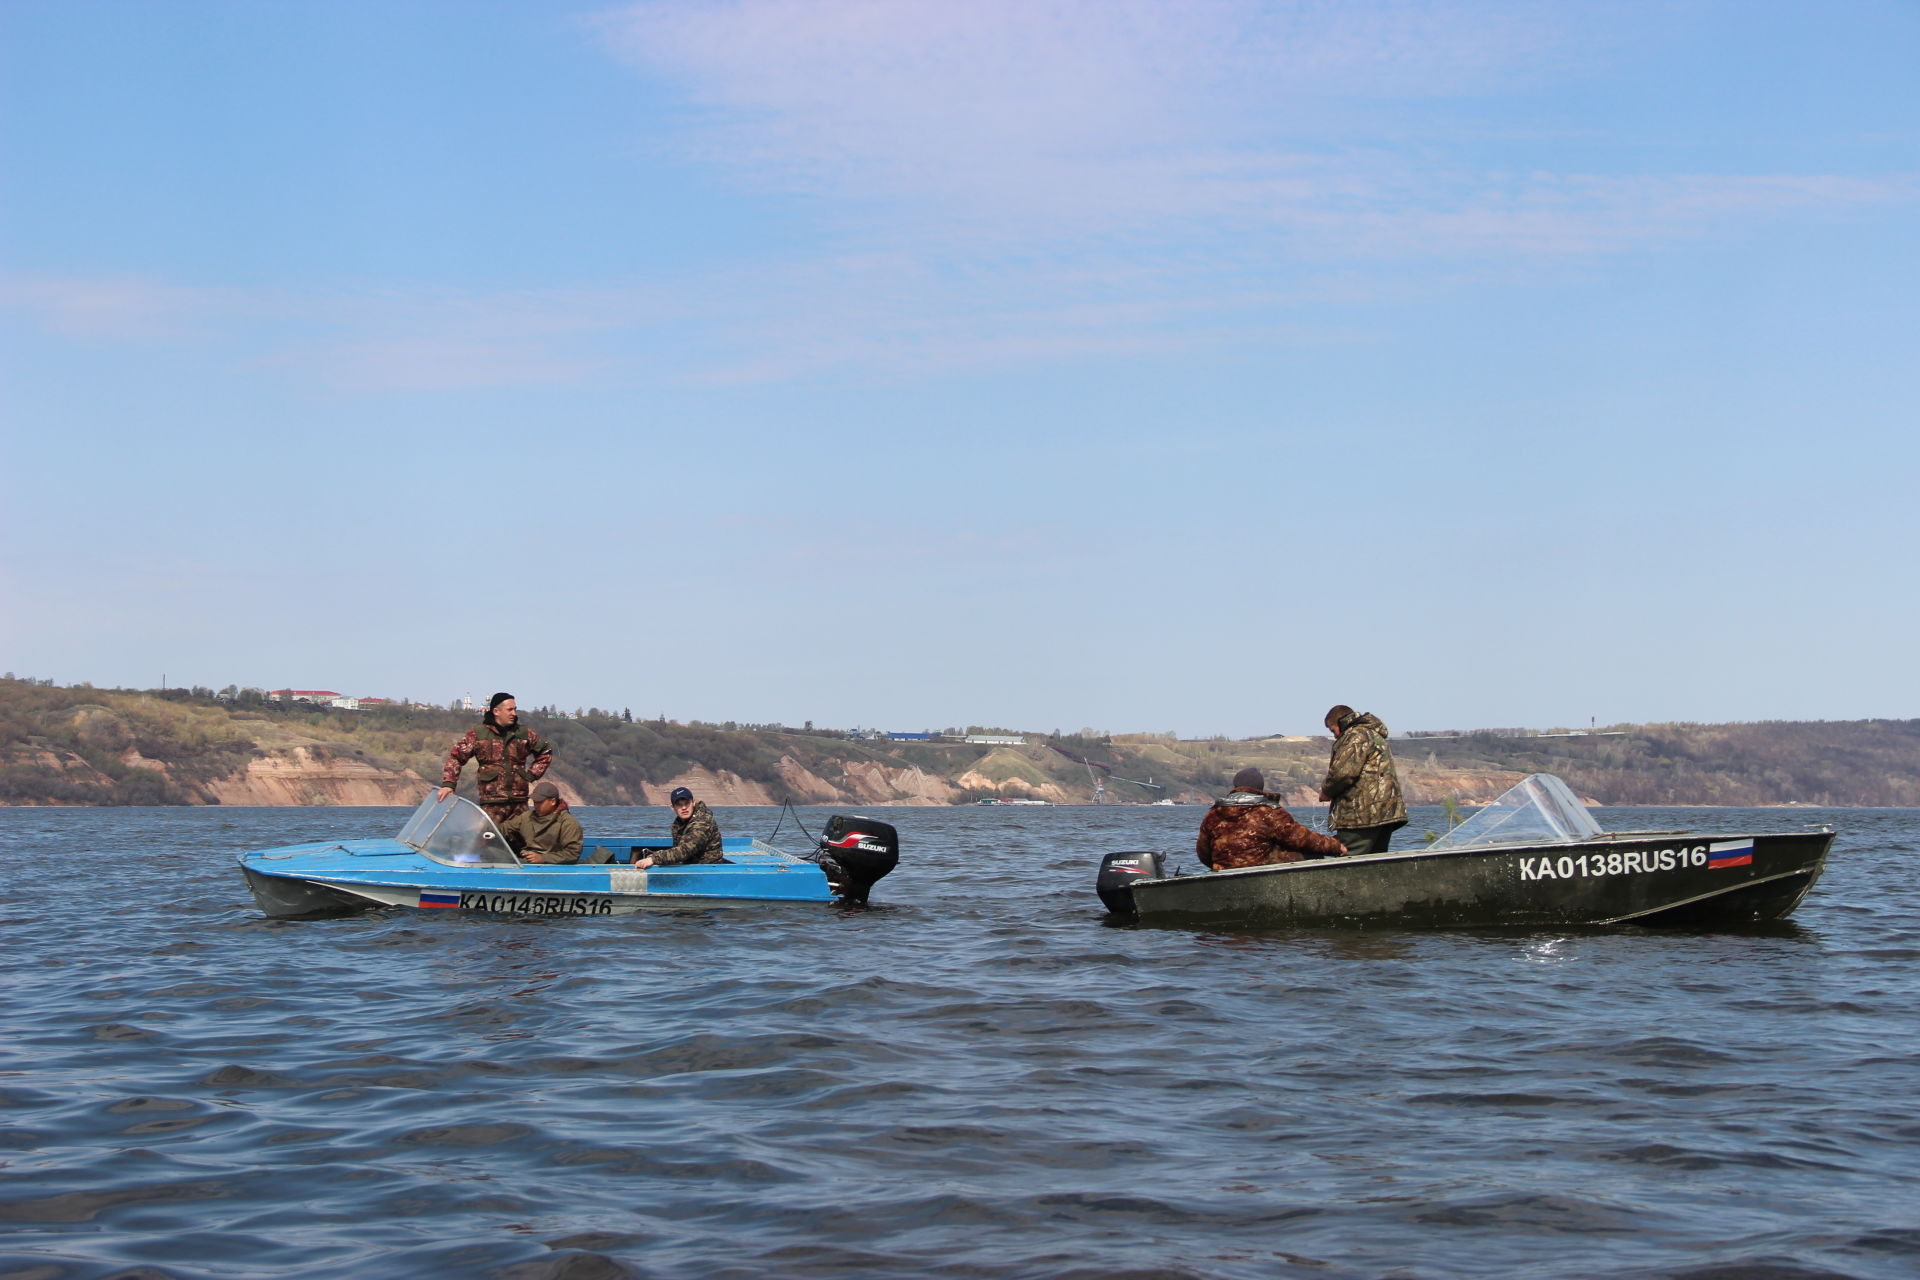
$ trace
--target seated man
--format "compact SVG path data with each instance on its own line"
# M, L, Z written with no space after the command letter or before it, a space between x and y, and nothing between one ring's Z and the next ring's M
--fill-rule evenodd
M723 862L721 833L707 805L695 800L690 790L682 785L670 793L670 804L676 816L672 824L673 847L636 861L633 866L641 867Z
M1214 803L1203 820L1195 849L1201 861L1214 871L1299 861L1306 857L1337 856L1346 853L1345 847L1333 837L1316 833L1298 823L1284 807L1264 792L1264 778L1259 769L1248 766L1234 775L1231 792Z
M502 833L523 862L535 864L572 864L580 861L583 843L583 830L551 781L541 780L533 785L529 794L532 807L514 815L501 825Z

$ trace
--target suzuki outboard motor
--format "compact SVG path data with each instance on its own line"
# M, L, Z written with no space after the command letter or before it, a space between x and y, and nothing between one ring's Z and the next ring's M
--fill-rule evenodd
M1163 860L1158 852L1110 852L1102 861L1096 883L1097 892L1110 913L1115 915L1132 916L1136 914L1132 899L1132 886L1141 880L1161 878Z
M892 825L867 818L833 815L828 821L819 840L820 865L826 873L833 892L845 903L864 906L871 886L897 866L899 845L897 831Z

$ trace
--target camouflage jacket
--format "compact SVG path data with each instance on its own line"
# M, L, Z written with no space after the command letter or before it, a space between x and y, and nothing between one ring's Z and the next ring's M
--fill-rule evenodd
M1323 789L1332 804L1328 822L1335 830L1406 824L1407 812L1388 744L1387 727L1377 717L1367 713L1355 713L1341 720L1341 731L1335 743Z
M484 722L457 741L449 752L443 771L443 786L456 787L463 765L470 759L478 763L478 794L481 804L525 803L532 782L546 774L551 762L551 749L538 735L518 722L505 732Z
M579 862L583 846L583 830L565 803L561 802L555 812L543 817L530 808L515 815L502 825L502 833L517 854L538 853L543 864L570 864Z
M1220 870L1299 861L1306 856L1338 856L1346 850L1335 837L1316 833L1298 823L1275 799L1260 793L1236 791L1216 801L1203 819L1195 849L1202 862L1213 869Z
M691 815L685 819L676 818L672 825L673 848L652 853L655 866L722 862L722 836L706 802L696 801Z

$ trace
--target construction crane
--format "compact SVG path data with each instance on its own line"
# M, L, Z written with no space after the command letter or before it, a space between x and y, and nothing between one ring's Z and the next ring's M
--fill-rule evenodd
M1110 780L1124 782L1163 793L1167 788L1162 784L1158 784L1149 779L1144 781L1124 778L1114 773L1111 766L1090 761L1085 758L1056 746L1052 748L1058 753L1082 764L1087 770L1094 792L1094 803L1098 804L1106 793L1104 782L1093 772L1097 768L1104 772Z

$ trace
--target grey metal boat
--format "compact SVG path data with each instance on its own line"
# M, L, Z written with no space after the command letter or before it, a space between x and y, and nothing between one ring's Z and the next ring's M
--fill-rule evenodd
M1835 834L1829 826L1793 833L1714 834L1677 831L1606 832L1559 778L1532 774L1446 836L1423 848L1192 874L1168 873L1168 859L1155 852L1110 853L1102 864L1096 888L1111 914L1152 924L1479 927L1636 924L1711 927L1780 919L1789 914L1818 880Z

